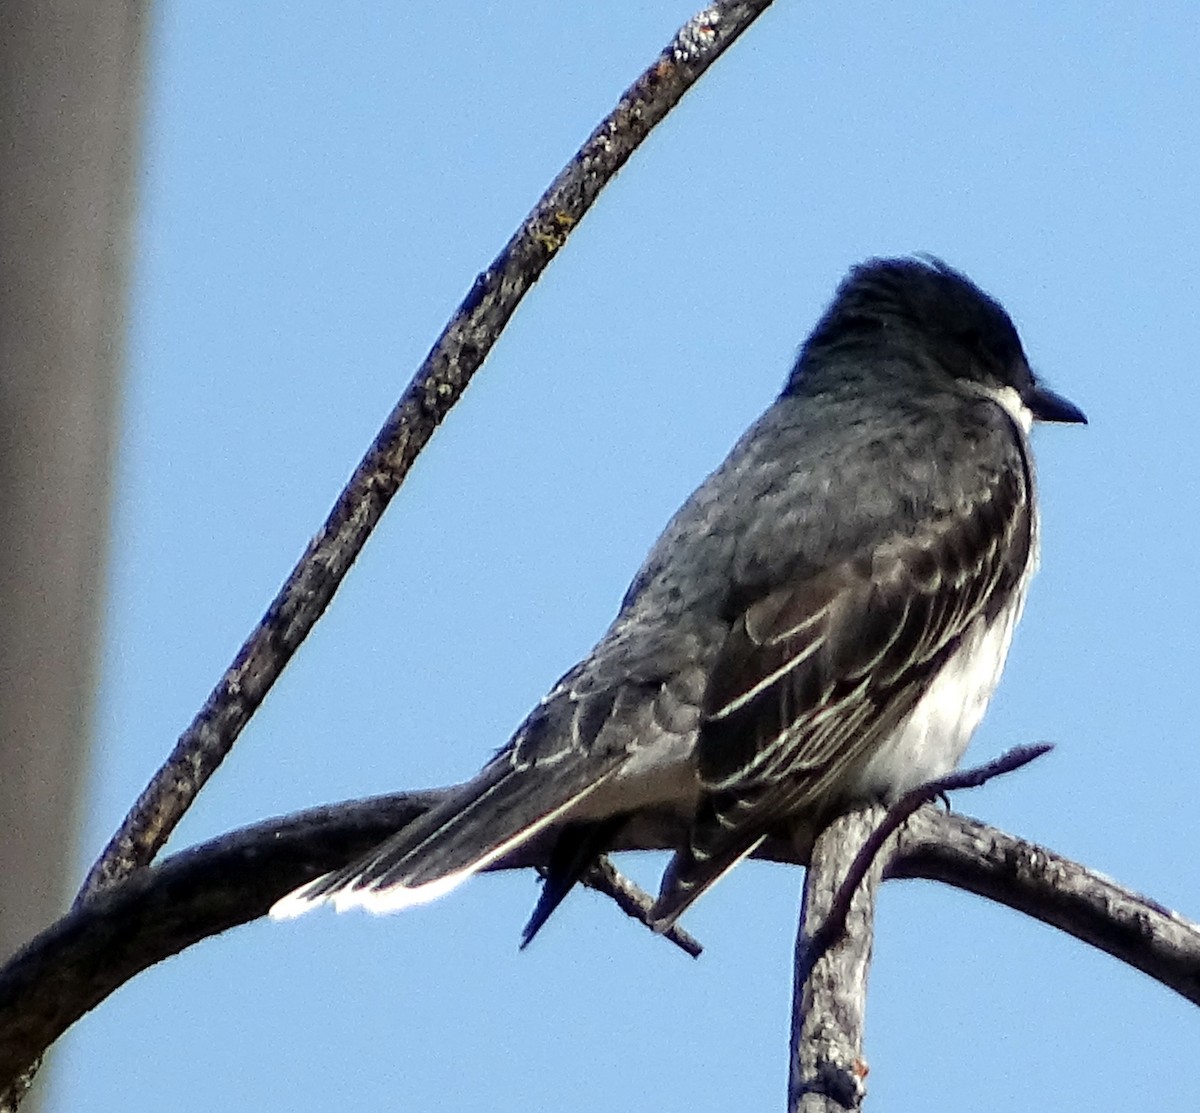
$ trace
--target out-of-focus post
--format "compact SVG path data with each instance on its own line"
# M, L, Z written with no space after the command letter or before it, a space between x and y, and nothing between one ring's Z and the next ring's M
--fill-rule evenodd
M5 0L0 7L0 956L6 957L59 914L69 896L74 838L91 728L108 529L116 402L123 349L131 218L144 69L148 0Z

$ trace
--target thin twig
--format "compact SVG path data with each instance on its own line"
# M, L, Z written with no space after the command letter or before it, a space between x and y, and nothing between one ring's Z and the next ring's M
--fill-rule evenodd
M603 856L582 878L582 884L612 898L621 910L647 927L651 927L650 913L654 903L654 898L617 871L607 856ZM660 934L693 958L698 958L704 949L699 941L677 923Z
M555 180L493 263L479 276L410 383L317 534L261 620L90 871L76 901L84 901L152 861L331 600L376 523L430 437L464 391L522 298L566 241L598 195L650 131L719 56L751 25L772 0L717 0L690 20L624 95Z
M922 806L952 791L982 786L994 778L1017 770L1054 748L1049 743L1015 747L983 765L957 771L924 783L909 791L888 809L882 820L865 839L847 870L833 900L829 913L809 940L805 955L808 968L796 970L796 977L802 981L808 977L816 961L839 937L844 930L855 893L888 839Z

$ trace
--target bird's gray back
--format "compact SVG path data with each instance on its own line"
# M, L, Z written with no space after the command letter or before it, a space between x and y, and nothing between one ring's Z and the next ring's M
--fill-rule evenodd
M638 752L675 763L694 747L707 681L734 620L746 607L781 584L814 575L845 560L868 554L956 510L985 491L999 468L1023 468L1026 456L1019 431L997 403L963 392L941 391L917 396L884 378L867 395L851 380L834 389L784 395L763 414L672 518L634 579L610 628L586 659L562 677L522 725L500 758L534 765L582 752L605 754Z
M806 579L848 559L867 554L960 510L990 488L997 472L1027 468L1021 433L998 403L964 391L915 395L899 386L865 394L844 384L842 389L781 398L763 414L671 520L632 583L608 637L626 628L647 630L685 616L691 621L714 619L728 623L733 612L785 582Z

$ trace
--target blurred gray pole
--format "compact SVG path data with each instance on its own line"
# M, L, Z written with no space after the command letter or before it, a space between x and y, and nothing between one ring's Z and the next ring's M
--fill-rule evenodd
M80 790L88 763L108 525L117 387L123 350L127 265L144 62L143 39L149 0L0 0L0 959L7 956L60 913L71 889Z

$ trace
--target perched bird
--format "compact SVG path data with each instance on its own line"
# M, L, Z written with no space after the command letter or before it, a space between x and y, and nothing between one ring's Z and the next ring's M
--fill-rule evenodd
M853 802L892 799L957 765L998 681L1038 556L1038 517L1028 432L1032 421L1086 422L1080 409L1037 382L1008 313L963 275L936 259L874 259L852 269L803 347L781 394L676 514L636 575L610 628L587 657L562 677L492 760L440 805L355 863L314 880L274 905L272 916L285 919L325 902L383 912L434 899L537 835L553 841L543 895L524 934L528 940L624 825L652 813L675 816L690 834L667 868L651 919L660 931L769 835L798 838Z

